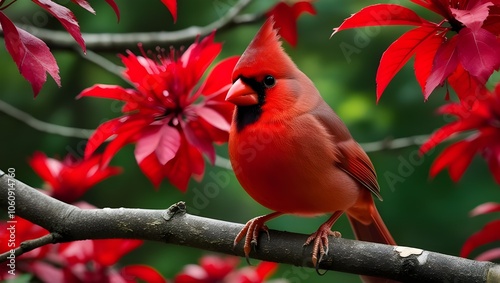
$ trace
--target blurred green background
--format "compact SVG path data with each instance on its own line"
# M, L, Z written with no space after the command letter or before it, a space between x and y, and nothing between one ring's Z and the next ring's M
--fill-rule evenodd
M385 27L343 31L329 38L333 28L338 26L347 17L373 1L320 0L313 3L319 13L315 16L305 15L298 20L299 41L296 49L284 44L287 51L299 67L313 80L325 99L347 124L354 137L361 143L430 133L449 121L435 114L436 108L444 103L445 89L438 89L425 103L410 63L393 79L379 103L375 103L375 76L379 60L384 50L400 35L411 27ZM445 172L432 179L428 175L430 165L444 145L420 159L416 159L418 146L369 153L378 173L384 201L376 204L398 244L449 254L457 255L466 238L479 229L494 216L469 217L468 212L480 203L499 200L500 192L482 159L476 158L458 184L453 183ZM207 217L242 223L256 216L270 212L254 201L244 192L231 172L224 169L208 166L205 180L200 183L192 181L187 193L181 193L165 181L157 191L140 171L133 156L133 145L128 145L111 162L124 168L124 173L104 181L86 194L83 199L99 207L165 208L181 199L195 209L191 213ZM75 101L75 96L85 88L97 83L128 85L121 79L88 61L72 50L52 50L59 64L62 84L59 89L50 77L38 97L34 100L30 85L19 75L15 65L3 46L0 49L0 99L44 121L59 125L92 129L104 121L120 115L118 105L110 100L87 98ZM237 0L179 1L178 23L174 24L168 11L159 0L151 1L117 1L121 11L121 20L118 24L114 13L103 1L94 1L93 6L97 12L95 16L67 1L63 1L74 10L83 32L138 32L182 29L191 25L203 26L215 20ZM0 112L0 126L2 130L0 153L1 169L15 168L18 179L35 187L41 187L42 183L27 164L28 159L37 149L51 156L64 156L69 152L81 153L83 140L40 132L5 114ZM157 243L146 243L142 247L126 256L121 264L140 263L152 265L168 278L172 278L185 264L195 263L205 251ZM251 25L238 27L217 33L216 40L224 42L224 48L217 60L233 55L241 54L262 23ZM331 271L321 278L311 270L282 265L274 277L284 276L292 282L361 282L358 276ZM60 24L32 3L19 1L5 11L16 22L26 22L46 28L61 30ZM310 234L328 217L307 218L284 216L270 222L270 228ZM224 171L231 181L227 187L220 187L219 193L202 205L193 204L196 194L205 194L206 185L211 182L210 173ZM274 5L273 1L255 0L244 12L262 12ZM343 216L333 228L347 238L354 237L347 221ZM117 50L100 54L119 65L117 54L126 50ZM346 57L341 48L347 44L357 48L355 53ZM414 5L409 5L428 19L436 19L436 15L429 14ZM219 156L227 157L226 145L217 148ZM398 182L389 184L387 176L399 176ZM367 40L361 44L359 40L361 36Z

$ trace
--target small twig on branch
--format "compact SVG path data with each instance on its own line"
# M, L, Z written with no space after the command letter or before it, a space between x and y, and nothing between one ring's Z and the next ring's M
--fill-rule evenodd
M192 41L199 35L205 36L216 30L222 30L230 28L234 26L254 23L259 21L263 18L264 14L250 14L238 15L242 10L250 4L252 0L240 0L221 17L217 20L203 27L196 26L192 26L185 29L175 31L155 32L119 33L102 33L96 34L86 33L82 33L87 48L96 51L121 51L127 49L135 48L140 41L145 47L151 47L184 43ZM41 39L53 49L72 49L77 43L67 32L51 30L23 24L15 23L19 26ZM4 35L0 28L0 36Z
M43 227L58 236L51 239L43 239L44 243L51 243L90 239L125 238L157 241L234 255L243 256L243 249L241 243L233 251L233 239L244 225L190 215L184 212L184 203L179 203L166 210L130 209L94 209L84 210L52 198L38 191L0 171L0 195L7 196L9 191L15 191L15 214ZM482 262L426 251L420 249L387 245L336 238L330 241L329 253L321 263L320 268L325 269L387 278L404 282L500 282L500 266L490 262ZM301 247L308 235L269 230L270 242L265 235L261 235L258 249L250 253L251 258L313 268L311 260L311 247ZM6 211L10 205L6 197L0 197L0 207ZM0 261L6 261L6 254L2 254Z
M79 48L75 48L75 50L82 58L87 60L91 62L105 70L113 74L122 79L131 85L133 84L123 76L124 67L119 66L102 56L96 53L91 50L87 49L86 53L82 53L84 52Z
M16 119L39 131L47 133L61 135L61 136L79 138L87 139L94 130L69 127L62 126L42 121L23 111L18 109L7 103L1 100L0 101L0 111L11 117Z

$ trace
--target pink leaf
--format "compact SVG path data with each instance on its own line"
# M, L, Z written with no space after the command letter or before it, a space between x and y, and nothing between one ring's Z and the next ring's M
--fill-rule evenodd
M466 70L473 76L479 79L479 81L485 83L493 72L500 67L500 56L498 56L500 49L500 44L497 40L496 36L489 32L481 28L477 29L466 28L462 28L457 36L458 40L457 45L458 58L465 70Z
M46 10L59 20L66 30L67 30L80 46L85 53L86 50L85 44L81 34L79 26L77 21L73 13L69 9L54 2L50 0L31 0L35 3L41 7Z
M415 53L421 44L434 36L436 32L436 28L426 27L420 27L407 32L391 44L383 54L379 65L376 77L377 87L376 96L377 94L377 101L379 100L384 90L395 75L407 62Z
M489 7L494 4L490 2L482 3L478 2L475 7L469 10L462 10L451 8L450 9L455 19L459 21L467 27L472 28L477 28L481 27L483 23L489 15Z
M470 216L477 216L483 214L491 213L496 212L500 212L500 203L488 202L480 205L475 208L470 212Z
M337 32L346 29L363 27L374 26L397 25L414 25L419 26L430 25L435 26L435 24L431 23L417 15L414 11L402 6L393 4L375 4L362 9L345 20L339 27L334 29L332 36Z
M8 19L6 15L0 12L0 24L3 29L6 47L16 64L22 76L29 81L32 86L35 98L37 96L42 86L46 81L46 73L48 72L52 77L59 87L60 85L59 69L57 63L46 44L39 39L25 31L17 27Z
M177 19L177 0L162 0L162 2L169 10L172 15L172 16L175 23Z
M86 0L70 0L74 3L85 9L91 13L95 14L95 11L91 6Z
M427 99L432 92L438 85L442 84L447 77L456 69L459 61L456 50L457 42L457 37L453 37L448 41L441 45L437 51L435 56L431 73L427 81L424 94L424 98Z

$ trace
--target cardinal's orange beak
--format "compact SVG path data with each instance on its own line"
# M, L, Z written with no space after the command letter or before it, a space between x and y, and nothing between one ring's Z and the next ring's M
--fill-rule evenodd
M258 104L258 96L253 89L241 81L239 78L231 87L228 92L225 100L239 106L246 106Z

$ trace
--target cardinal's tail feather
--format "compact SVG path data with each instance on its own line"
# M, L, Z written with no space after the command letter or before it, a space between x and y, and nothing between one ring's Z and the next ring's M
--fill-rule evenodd
M373 242L390 245L396 245L396 243L388 230L376 208L372 200L367 206L369 213L369 218L366 214L366 209L363 217L359 217L359 210L355 210L347 213L348 218L353 229L357 240ZM378 277L364 276L360 276L365 283L395 283L399 281Z

